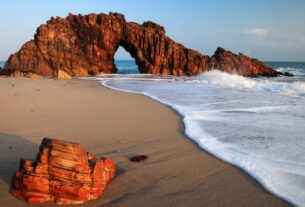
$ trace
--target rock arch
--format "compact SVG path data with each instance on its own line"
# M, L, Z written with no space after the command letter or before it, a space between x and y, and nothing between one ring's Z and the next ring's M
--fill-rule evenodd
M14 54L10 56L5 65L2 73L20 76L30 73L41 75L51 75L56 71L61 70L73 76L81 76L96 75L100 73L116 73L117 71L114 62L114 55L120 45L134 58L139 69L140 73L162 74L169 75L195 75L215 68L223 71L240 74L246 76L277 76L277 72L261 62L257 60L241 54L237 55L222 48L218 48L213 56L203 55L194 50L188 49L166 36L164 27L150 21L145 22L141 25L133 22L127 22L122 14L114 13L102 14L76 15L69 14L67 18L51 18L46 24L40 25L35 35L34 39L24 44L20 50Z

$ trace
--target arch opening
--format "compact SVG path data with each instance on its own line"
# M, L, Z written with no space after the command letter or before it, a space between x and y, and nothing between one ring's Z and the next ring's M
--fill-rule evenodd
M125 50L123 46L119 46L115 54L114 58L114 62L115 66L117 69L117 73L120 74L140 74L139 69L136 63L136 61L130 54L130 53Z

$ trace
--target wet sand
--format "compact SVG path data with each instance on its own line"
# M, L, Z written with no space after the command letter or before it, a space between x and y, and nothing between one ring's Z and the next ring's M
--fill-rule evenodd
M65 80L13 78L0 78L0 206L27 206L25 202L16 199L9 194L9 187L12 174L17 170L20 158L34 158L38 151L38 147L43 137L57 138L81 143L85 149L94 153L111 157L115 160L118 168L117 176L107 187L105 192L99 199L77 206L131 206L135 207L152 206L251 206L289 206L288 204L267 192L252 179L240 170L215 158L202 150L194 143L185 136L181 117L174 111L163 105L144 96L114 91L101 86L97 81L81 80ZM129 161L131 156L145 153L149 158L141 163L133 163ZM41 206L55 206L52 202Z

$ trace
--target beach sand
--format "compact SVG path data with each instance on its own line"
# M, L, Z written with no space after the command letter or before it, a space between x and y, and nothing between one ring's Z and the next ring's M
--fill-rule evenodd
M12 174L18 169L19 158L35 158L40 143L43 137L47 137L63 139L81 143L85 149L94 153L111 157L115 160L118 168L117 176L107 187L105 192L99 199L77 206L130 206L134 207L153 206L244 206L289 206L285 202L267 192L252 179L238 169L215 158L202 150L185 136L182 121L176 112L165 106L144 96L114 91L101 86L97 81L81 80L66 80L11 78L0 78L0 197L0 206L27 206L25 202L16 199L8 193ZM142 163L133 163L129 161L130 157L139 154L145 154L150 157ZM52 202L42 206L55 206Z

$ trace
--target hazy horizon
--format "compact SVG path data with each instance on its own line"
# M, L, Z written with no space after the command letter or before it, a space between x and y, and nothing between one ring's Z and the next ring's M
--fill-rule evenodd
M58 0L48 1L30 0L24 1L13 0L2 3L1 21L0 60L5 61L13 53L19 50L23 44L33 38L37 27L45 22L53 16L65 17L70 13L78 14L118 12L124 14L127 21L133 21L140 24L149 19L165 27L167 36L187 47L208 55L212 55L217 47L223 47L235 53L240 52L263 61L305 62L305 27L300 26L305 20L305 1L299 0L286 1L282 0L273 1L253 0L246 1L236 0L229 1L221 0L217 1L205 0L199 2L194 0L186 1L178 0L174 2L161 0L141 2L134 0L127 1L117 0L110 1L104 0L75 0L70 5L66 1ZM130 55L121 48L116 54L116 59L131 59Z

